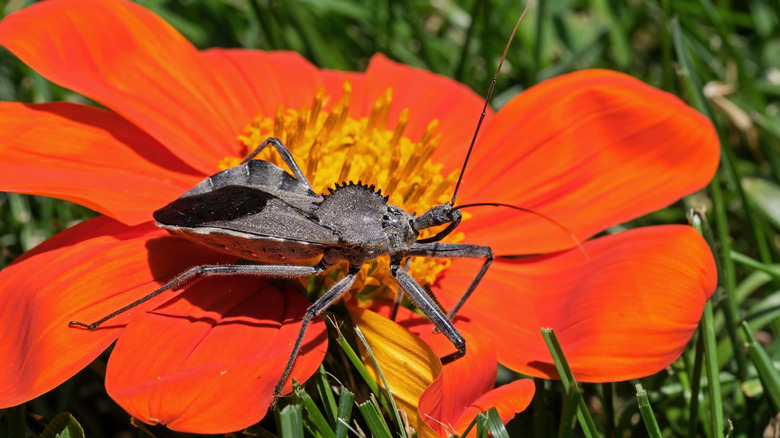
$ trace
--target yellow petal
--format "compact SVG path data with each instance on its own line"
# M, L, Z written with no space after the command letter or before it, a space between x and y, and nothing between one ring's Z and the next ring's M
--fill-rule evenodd
M389 319L368 310L351 306L347 306L354 324L360 328L380 367L399 410L405 410L410 425L417 425L419 437L438 436L424 421L419 421L417 408L419 399L422 393L441 373L442 366L438 357L429 346L418 337L403 327ZM359 343L361 357L372 376L383 389L384 386L371 359L363 345Z

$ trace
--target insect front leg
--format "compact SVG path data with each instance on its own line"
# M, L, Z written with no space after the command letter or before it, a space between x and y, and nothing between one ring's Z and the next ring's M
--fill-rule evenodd
M314 191L306 177L285 145L277 138L271 137L265 140L256 148L244 158L240 164L245 164L253 159L269 144L275 148L284 161L292 171L296 179L307 184L312 192Z
M299 353L305 332L311 320L320 314L343 296L349 289L353 283L361 267L360 265L354 266L351 265L347 274L327 291L324 295L314 302L307 310L302 322L301 328L295 343L289 360L281 377L274 390L274 405L277 397L281 395L285 383L293 367L295 361Z
M451 321L463 305L473 292L483 277L494 260L494 256L490 247L467 244L463 244L440 242L434 243L415 243L407 253L406 256L417 256L439 258L484 258L485 260L482 266L466 290L448 313L447 316Z
M93 331L105 322L145 302L166 291L178 289L186 283L207 276L249 275L256 276L287 277L297 277L313 275L325 270L328 266L321 262L314 266L266 265L205 265L193 267L153 292L94 322L88 324L70 320L69 325L75 327L81 327Z
M442 364L447 364L464 356L466 352L466 347L465 340L442 310L434 303L419 284L404 270L400 266L400 264L393 264L390 268L392 274L400 286L411 300L431 321L453 344L457 349L457 351L440 358Z

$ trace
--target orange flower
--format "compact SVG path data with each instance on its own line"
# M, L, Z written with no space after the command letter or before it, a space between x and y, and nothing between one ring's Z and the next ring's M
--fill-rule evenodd
M131 414L144 421L202 433L234 431L263 418L308 303L300 295L255 279L206 279L145 303L92 332L67 327L69 320L92 321L134 301L193 265L231 262L235 259L168 235L152 225L151 213L246 153L261 136L278 135L286 141L317 190L343 179L366 177L392 192L390 200L413 212L448 199L483 101L461 84L375 56L365 74L318 70L295 53L215 49L199 52L170 26L139 6L126 1L51 0L11 15L0 23L0 43L43 76L101 103L111 111L69 103L40 104L0 103L0 189L72 200L104 214L50 239L0 272L0 318L9 323L0 335L0 354L8 363L0 372L0 406L14 406L52 389L84 367L118 338L108 364L106 386L109 394ZM693 333L704 303L715 290L715 266L704 242L690 227L666 226L629 231L585 242L586 259L561 230L534 216L480 208L460 226L458 239L490 246L497 255L548 254L539 257L498 259L462 312L459 328L481 334L495 351L499 362L526 374L555 377L538 328L554 327L577 378L587 381L619 380L651 374L675 360ZM459 202L498 201L533 209L560 221L582 241L609 227L667 205L707 184L718 163L717 139L710 123L677 99L620 73L586 70L550 80L519 95L495 115L489 113L460 191ZM429 286L449 306L477 271L466 262L414 260L411 273ZM304 381L321 362L327 342L322 322L312 324L292 376ZM380 261L364 272L355 290L393 288Z

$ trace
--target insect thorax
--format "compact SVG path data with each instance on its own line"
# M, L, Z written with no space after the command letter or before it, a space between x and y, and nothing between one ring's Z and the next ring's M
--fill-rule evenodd
M340 237L343 257L356 264L383 254L393 255L408 249L414 244L417 236L410 223L412 216L399 207L387 204L387 197L382 196L380 191L375 191L373 187L351 182L337 185L326 194L316 213L319 218L320 223L336 231Z

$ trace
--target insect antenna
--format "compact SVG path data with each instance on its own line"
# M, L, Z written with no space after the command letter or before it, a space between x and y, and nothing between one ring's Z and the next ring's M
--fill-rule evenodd
M561 223L548 216L533 210L509 204L494 202L482 202L478 203L465 204L453 207L453 210L459 210L465 208L485 206L501 207L505 207L531 214L541 218L551 223L568 234L571 239L582 253L584 254L586 258L589 258L587 253L579 240L574 233Z
M517 22L510 36L488 91L481 115L468 150L452 197L449 203L450 205L454 205L459 187L460 187L465 170L477 138L480 129L486 114L487 108L496 84L497 80L499 74L511 43L522 20L534 2L534 0L530 0Z

